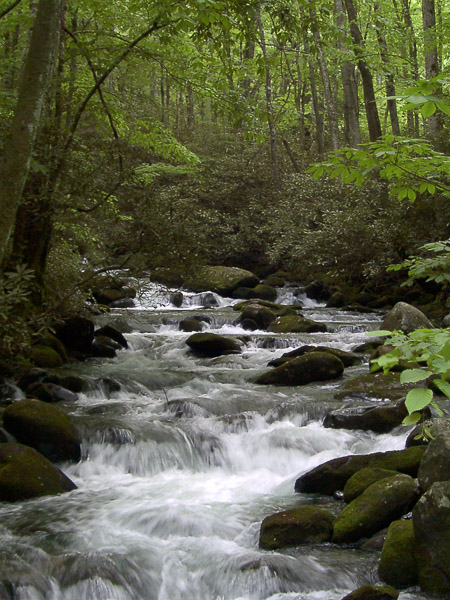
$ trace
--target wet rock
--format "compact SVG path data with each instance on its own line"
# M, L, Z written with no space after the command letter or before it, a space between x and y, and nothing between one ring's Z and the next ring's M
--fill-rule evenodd
M20 501L36 497L59 494L76 489L76 485L60 470L33 448L14 443L0 444L0 501Z
M383 479L371 485L359 496L347 505L334 523L332 541L339 544L356 542L362 538L367 538L389 525L392 521L398 519L412 509L418 498L415 480L410 475L398 474L394 476Z
M213 293L208 292L201 295L201 303L204 309L205 308L211 308L218 307L219 303L216 297Z
M199 320L193 319L183 319L179 324L179 328L181 331L188 332L200 332L203 330L203 326L201 322Z
M26 392L29 386L34 383L42 381L49 374L45 370L37 368L33 368L24 373L20 378L17 383L18 387Z
M285 285L287 281L287 277L286 273L280 272L275 272L277 273L269 274L263 281L263 283L270 286L275 287L281 287Z
M66 348L80 352L89 353L94 336L94 325L93 321L79 315L75 315L55 326L55 336L64 344Z
M122 389L120 383L114 379L110 378L101 378L100 382L102 386L105 390L108 395L108 397L111 393L115 392L119 392Z
M349 352L324 346L315 346L305 345L285 353L280 357L269 362L267 366L279 366L287 361L310 352L327 352L336 356L340 359L345 367L353 366L362 362L361 357Z
M94 357L105 358L114 358L117 354L117 348L108 340L110 339L103 336L99 336L94 339L92 343L89 351L90 355Z
M266 385L286 385L290 386L299 385L304 385L316 381L324 381L334 379L342 375L344 368L341 360L329 353L315 352L311 352L287 362L265 373L256 379L255 383Z
M422 590L427 593L434 594L439 594L443 597L450 597L450 481L443 482L435 482L431 487L422 497L413 509L413 522L416 545L416 553L419 583Z
M230 296L234 290L240 287L255 287L259 282L258 277L249 271L235 267L213 266L204 266L197 270L198 271L184 282L184 287L192 291L197 292L211 291L223 296Z
M27 399L18 401L6 408L3 414L4 427L10 433L21 443L32 447L53 462L65 461L78 461L80 457L80 439L77 431L67 415L57 407L38 400Z
M387 533L387 527L369 538L362 543L359 547L363 550L373 551L377 551L381 552L383 545L384 545Z
M389 586L385 586L365 585L355 590L349 594L345 596L342 600L394 600L398 598L399 592L395 589Z
M304 288L304 293L310 298L320 301L326 301L330 297L331 293L327 285L320 281L313 281Z
M352 455L333 459L322 464L301 476L296 480L295 491L302 493L318 493L332 495L337 491L343 490L349 478L364 467L377 467L408 474L412 477L416 477L425 450L424 446L416 446L405 450L382 452L364 455Z
M430 419L426 419L423 423L418 424L409 434L405 444L408 447L416 445L426 445L433 439L442 434L450 435L450 421L444 418L434 418Z
M400 373L378 373L372 374L362 375L346 381L334 395L334 399L343 400L356 399L363 400L380 399L393 401L402 399L412 387L417 387L417 384L400 384Z
M262 522L261 526L259 544L260 548L270 550L284 547L310 543L321 543L330 541L333 529L333 524L334 518L332 514L322 509L312 506L305 505L268 516Z
M343 491L344 495L344 502L349 503L364 492L372 484L385 478L395 476L398 472L391 470L374 467L365 467L354 474L346 483Z
M384 340L380 338L376 339L372 339L372 340L356 346L352 348L352 352L355 353L370 354L376 350L380 346L384 345Z
M397 330L401 330L405 333L410 333L416 329L429 328L433 328L432 324L426 316L418 309L404 302L398 302L386 316L379 329L392 331Z
M6 402L8 403L19 398L21 394L20 390L15 386L10 384L5 383L0 385L0 403Z
M259 284L253 288L246 288L250 290L249 291L246 297L250 299L256 298L265 300L273 302L277 299L277 290L273 287L269 285L265 284Z
M118 308L116 309L125 308L133 308L135 307L135 303L133 299L129 298L125 298L125 299L118 300L111 302L110 307L111 308Z
M110 305L115 302L121 301L127 299L131 299L135 298L137 294L135 288L118 286L114 287L94 290L93 295L97 303L106 305Z
M430 442L425 451L418 473L418 478L421 488L426 492L435 482L442 481L446 481L450 480L450 433L444 432Z
M327 308L342 308L345 304L345 298L343 293L339 291L335 291L330 297L327 302Z
M204 408L193 402L186 400L169 400L168 405L169 411L179 418L207 417L211 415L208 410Z
M86 392L89 388L89 382L85 379L79 376L69 375L60 378L60 385L65 388L75 393Z
M288 314L290 315L279 316L269 325L268 330L273 333L304 333L327 332L327 326L322 323L318 323L312 320L305 318L300 315Z
M65 402L72 403L77 401L77 395L71 391L58 384L52 383L37 382L28 386L26 390L27 394L31 397L37 398L43 402L51 403L60 402Z
M48 346L40 345L34 345L30 350L30 361L38 367L43 368L55 368L59 367L63 365L63 361L60 355L52 348Z
M258 304L249 304L244 307L238 320L238 322L244 329L251 330L261 329L262 330L267 330L271 322L275 320L276 316L275 312L271 308Z
M342 428L354 430L373 431L377 433L386 433L400 425L408 413L403 399L399 401L385 406L354 408L344 408L331 411L325 418L323 423L325 427L330 428L338 429Z
M383 546L378 570L378 574L381 580L388 584L400 589L406 588L417 584L418 580L417 569L415 555L415 540L412 520L398 520L391 523L388 530L385 542Z
M180 308L183 304L184 299L184 295L181 291L177 291L177 292L172 293L170 297L170 303L177 308Z
M125 337L119 330L114 327L110 325L106 325L94 331L94 337L104 336L112 340L124 348L128 348L128 343Z
M195 354L205 357L214 357L222 355L236 354L241 352L241 346L234 340L225 336L209 333L195 333L186 340L186 343Z

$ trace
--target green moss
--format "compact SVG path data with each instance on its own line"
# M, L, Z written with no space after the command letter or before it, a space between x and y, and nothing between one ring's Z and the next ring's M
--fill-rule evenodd
M384 545L382 551L378 572L380 579L387 583L400 589L416 585L418 580L417 569L415 555L415 542L413 524L412 520L399 520L393 522L389 527Z
M344 488L344 500L347 504L360 495L371 485L377 481L396 475L398 473L394 470L390 470L374 467L366 467L355 473L347 482Z
M41 368L56 368L62 366L63 361L59 353L49 346L40 345L36 345L31 348L30 353L30 359L32 363Z
M275 321L271 323L268 329L270 332L277 333L304 333L323 332L327 330L326 325L305 318L299 315L288 314L283 316L278 317Z
M390 598L394 599L398 599L399 593L395 588L388 586L383 586L365 585L345 596L342 600L387 600Z

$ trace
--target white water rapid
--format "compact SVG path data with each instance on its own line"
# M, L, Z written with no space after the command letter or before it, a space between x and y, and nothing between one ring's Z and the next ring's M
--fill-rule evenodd
M113 359L97 359L66 368L67 373L83 375L92 386L75 404L62 407L71 414L83 435L82 461L75 465L60 465L79 488L67 494L11 504L0 503L0 600L337 600L360 585L375 582L379 553L327 545L306 546L275 552L261 551L257 544L262 518L303 502L317 502L337 511L340 503L330 498L301 496L293 491L296 477L326 460L351 453L362 453L403 448L406 434L401 428L388 435L322 428L321 420L329 409L340 405L332 397L340 381L294 388L257 387L252 380L265 369L268 361L303 343L327 345L348 350L365 340L364 331L378 326L378 316L330 310L307 301L304 315L330 325L330 333L275 335L264 332L247 332L233 324L236 318L229 301L215 297L218 305L214 310L201 311L202 295L185 295L183 307L175 309L162 291L147 294L136 309L115 311L104 319L124 331L130 346ZM179 321L194 313L208 316L208 331L242 338L243 354L210 359L193 357L185 343L189 335L178 330ZM425 598L411 589L401 593L400 600ZM367 371L367 365L346 369L345 378ZM279 297L283 302L301 301L288 289ZM111 391L108 378L120 383L120 391Z

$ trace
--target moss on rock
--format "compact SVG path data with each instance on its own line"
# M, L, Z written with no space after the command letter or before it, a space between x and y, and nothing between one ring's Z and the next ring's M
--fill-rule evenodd
M32 347L30 351L30 359L32 363L38 367L43 368L55 368L59 367L63 365L63 360L58 352L49 346L45 346L40 344Z
M297 314L289 314L287 315L277 317L269 326L268 331L275 333L304 333L327 332L327 326L322 323L318 323L312 320L303 317Z
M249 271L235 267L213 266L203 266L196 273L184 282L184 287L195 292L211 291L219 294L225 296L231 295L233 291L239 287L254 287L260 283L258 277Z
M228 337L210 333L195 333L186 340L186 344L190 347L192 351L200 356L207 357L216 357L222 355L241 353L241 348L238 342Z
M345 596L342 600L386 600L397 599L400 593L394 588L389 586L385 586L365 585Z
M378 570L378 574L381 580L400 589L409 587L417 584L418 580L415 553L415 540L412 520L399 520L392 522L388 530L385 542L383 546Z
M346 483L343 491L344 495L344 500L347 504L363 493L369 486L378 481L398 474L396 471L374 467L366 467L355 473Z

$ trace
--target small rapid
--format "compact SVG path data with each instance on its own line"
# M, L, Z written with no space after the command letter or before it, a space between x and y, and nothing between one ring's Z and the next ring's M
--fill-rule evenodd
M136 308L111 312L106 319L125 333L129 346L113 359L95 359L63 368L70 375L82 375L90 384L75 403L64 405L82 434L82 458L78 464L62 464L63 470L79 488L65 495L0 505L0 600L337 600L359 585L376 581L377 553L328 545L299 547L277 552L261 551L258 546L260 522L270 514L306 502L320 503L336 513L340 504L333 499L294 494L295 478L326 460L345 455L403 448L406 435L402 428L381 436L369 432L327 429L321 425L326 412L340 404L332 397L342 381L291 388L254 385L253 380L266 369L267 362L302 344L326 345L347 350L365 341L365 332L378 326L379 316L325 309L288 287L278 298L284 302L303 301L305 316L328 324L327 333L273 335L264 331L245 331L237 325L232 300L217 297L216 307L203 310L205 296L184 294L182 306L176 309L170 301L170 291L159 288L142 295ZM179 330L179 321L195 313L205 317L206 330L235 337L243 346L242 354L200 359L189 352L185 341L190 335ZM366 364L346 369L344 379L367 371ZM418 593L402 592L401 600L424 598Z

